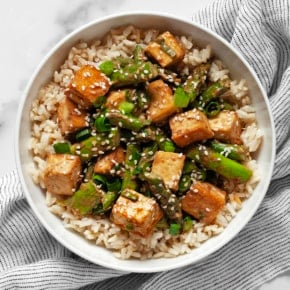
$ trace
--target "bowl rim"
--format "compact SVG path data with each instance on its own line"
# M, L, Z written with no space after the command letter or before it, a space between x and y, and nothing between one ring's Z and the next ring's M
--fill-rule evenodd
M109 268L121 271L129 272L144 273L166 271L182 267L196 263L212 254L231 241L246 225L256 212L265 196L270 183L274 167L276 147L276 136L274 122L269 100L265 91L253 68L249 64L242 54L222 37L208 28L200 24L193 21L182 19L181 17L173 15L169 13L148 11L139 11L135 11L116 13L103 17L99 17L77 28L59 40L45 55L37 66L29 80L23 93L18 107L16 123L16 129L14 139L14 147L16 163L16 167L24 193L29 205L32 209L33 213L49 233L62 245L79 256L93 263ZM164 262L163 266L156 267L146 266L147 262L142 261L146 267L137 267L123 264L121 259L118 264L110 265L103 261L97 261L78 251L73 245L67 244L48 224L35 205L30 195L29 190L22 171L21 161L20 140L22 113L30 90L35 80L41 69L51 56L65 43L72 38L88 28L109 20L120 18L126 16L155 16L184 23L188 25L194 26L208 34L219 41L235 54L245 66L255 81L263 97L270 122L270 129L273 137L271 147L270 167L268 169L269 179L265 181L261 192L257 198L256 204L243 220L240 221L238 228L230 233L225 240L217 244L200 257L196 259L185 259L181 262L173 264ZM176 258L161 258L166 260ZM109 32L111 27L107 27ZM225 232L227 228L222 231Z

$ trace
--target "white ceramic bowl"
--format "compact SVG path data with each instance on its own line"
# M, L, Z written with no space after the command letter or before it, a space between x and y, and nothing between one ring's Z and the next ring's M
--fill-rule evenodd
M152 272L168 270L194 263L204 258L217 250L227 243L244 227L254 214L262 201L269 184L274 163L275 141L274 127L267 98L254 72L239 53L232 48L226 41L209 30L196 24L166 14L142 13L137 12L110 16L93 22L75 31L60 41L44 59L32 77L22 98L17 121L16 154L18 172L28 201L35 214L47 230L63 245L78 255L92 262L106 267L133 272ZM251 197L245 201L241 210L224 231L219 235L210 239L200 247L187 254L174 258L164 259L166 258L141 261L137 260L120 260L114 257L110 251L92 244L79 235L65 229L60 219L48 211L45 201L45 195L38 186L34 184L27 168L32 161L32 156L28 149L28 144L30 136L30 128L29 113L32 102L36 97L40 88L52 78L54 72L64 61L70 48L81 39L87 41L102 37L110 28L130 24L144 28L155 27L161 30L169 30L176 34L191 35L200 46L210 45L215 55L222 60L229 69L233 79L246 79L254 107L256 108L258 125L264 135L263 143L257 159L263 177Z

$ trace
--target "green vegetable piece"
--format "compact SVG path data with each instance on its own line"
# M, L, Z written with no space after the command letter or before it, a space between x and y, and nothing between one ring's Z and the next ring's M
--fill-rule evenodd
M70 144L65 142L61 142L59 143L55 143L53 146L55 153L60 154L70 154L71 152L70 148Z
M92 213L93 209L100 203L101 203L102 196L104 195L104 192L97 188L94 183L91 181L86 183L82 183L79 189L74 194L74 195L69 198L65 201L65 204L71 208L76 210L82 215L84 215Z
M105 211L111 208L117 198L118 195L114 192L108 192L105 194L104 195L102 199L102 206L104 211Z
M169 234L173 236L175 236L179 235L179 234L181 230L181 225L176 223L171 223L169 227Z
M202 110L204 110L207 104L211 101L217 98L222 94L228 90L228 87L226 83L220 82L216 82L211 85L204 91L202 93L197 103L197 107Z
M234 179L238 182L242 183L246 182L250 179L252 175L252 171L250 169L234 160L228 158L220 154L205 146L199 145L200 146L195 146L188 150L187 157L192 159L202 164L206 168L214 171L224 177L230 179Z
M104 61L104 62L100 64L99 68L101 71L102 72L106 75L109 76L113 73L114 67L114 63L111 61Z
M167 218L163 216L158 222L155 226L157 229L162 230L166 229L168 228L168 224L166 219Z
M100 116L96 118L94 124L95 127L98 132L106 132L110 131L111 127L111 125L108 119L104 116Z
M138 164L138 167L140 171L138 176L141 180L145 180L145 179L144 175L150 171L151 169L152 164L154 156L154 155L158 149L158 147L156 143L152 143L154 144L148 146L143 149L141 156L141 158Z
M164 132L164 131L159 128L157 129L155 129L155 140L160 150L168 152L174 152L176 148L175 147L174 143L168 138Z
M192 183L191 176L188 174L184 174L186 175L182 175L180 179L178 188L178 192L183 193L187 192L189 189Z
M229 144L223 143L215 140L210 143L210 147L215 151L223 155L224 156L237 161L246 161L248 158L248 154L246 148L241 145L233 144Z
M219 102L215 101L211 101L205 106L204 111L207 117L212 118L210 117L215 117L220 112L222 108L221 109L221 104Z
M185 91L182 87L177 87L174 93L174 106L178 108L185 108L189 105L190 99L190 97Z
M87 129L84 129L78 132L75 137L77 141L81 141L87 139L90 135L91 137L91 133L90 129L86 128Z
M99 133L84 140L79 143L74 144L71 146L71 150L72 154L78 155L81 157L82 161L88 161L95 156L98 156L102 151L102 153L106 151L111 150L119 145L120 141L120 136L119 129L116 127L112 127L109 132L107 132Z
M123 102L119 105L119 110L124 114L130 114L134 109L134 104L130 102L125 101Z
M134 202L136 202L138 199L138 195L137 195L133 192L127 189L126 189L121 192L121 196L122 196Z
M192 229L193 225L193 221L191 217L187 216L183 219L183 223L182 228L183 232L186 232Z
M157 175L151 172L152 173L146 173L144 176L145 180L148 182L150 190L161 206L168 218L177 222L181 222L182 214L180 204L178 199L176 195L174 194L167 188L165 186L162 179Z
M106 115L110 122L112 124L121 128L123 128L135 131L139 131L144 127L150 125L150 120L142 120L133 116L130 116L122 114L120 111L116 110L109 110Z
M134 169L135 169L139 161L141 156L139 152L139 147L135 144L128 144L125 159L125 171L123 177L121 190L127 189L133 189L133 190L137 189L137 185L136 176L134 173Z

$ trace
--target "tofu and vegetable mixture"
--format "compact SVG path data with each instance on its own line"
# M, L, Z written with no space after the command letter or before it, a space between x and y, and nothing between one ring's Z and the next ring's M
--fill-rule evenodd
M81 42L71 49L66 60L47 85L42 88L31 109L32 134L30 148L34 157L32 173L35 182L45 190L48 208L63 220L64 226L80 233L89 240L111 250L121 259L135 258L142 259L177 256L189 252L211 237L220 233L237 213L243 202L252 192L259 180L255 158L263 136L256 125L255 112L251 104L249 93L244 80L233 80L227 68L213 54L210 47L199 48L191 37L176 35L169 31L145 30L130 26L113 29L103 39L89 43Z

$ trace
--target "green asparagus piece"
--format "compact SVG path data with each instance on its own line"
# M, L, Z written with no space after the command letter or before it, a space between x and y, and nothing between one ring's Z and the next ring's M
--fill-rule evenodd
M138 195L135 195L137 194L133 191L127 188L128 189L124 189L121 193L121 196L125 197L131 200L131 201L135 201L134 202L138 200Z
M108 192L104 194L102 200L101 199L102 203L102 206L104 211L105 211L111 208L118 196L119 195L115 192Z
M147 171L147 173L150 171L154 156L158 148L156 143L153 143L153 144L144 148L141 155L141 158L138 164L138 169L139 167L140 172L138 176L141 180L145 180L145 178L144 176Z
M168 188L166 188L161 178L157 175L151 172L152 173L146 173L144 176L145 180L148 182L150 189L152 193L160 204L161 206L168 218L177 222L180 222L182 218L182 215L180 203L176 195L171 192Z
M136 167L140 159L139 147L135 144L128 144L125 159L125 170L123 178L121 190L127 189L127 188L135 190L137 187L136 176L134 170Z
M149 61L140 61L139 56L136 56L135 59L127 58L119 58L112 61L108 61L104 62L100 65L100 69L108 76L109 76L112 82L112 86L118 87L122 86L133 85L146 82L157 77L158 75L158 69L156 65Z
M79 214L84 215L92 213L94 208L95 208L100 204L103 197L105 193L101 190L91 181L90 181L86 183L82 183L79 189L72 196L65 200L64 204L68 206L70 208L77 211Z
M111 110L106 113L106 117L109 119L110 123L116 126L127 129L135 131L139 131L144 127L150 125L151 122L148 120L142 120L136 117L132 116L125 115L120 112L121 111L115 110Z
M189 104L194 102L206 80L208 71L210 66L210 64L201 64L195 68L191 76L189 76L185 82L179 87L175 90L174 99L174 103L176 107L186 108Z
M109 132L98 133L97 132L95 136L92 136L83 141L79 143L74 144L71 146L71 150L72 154L75 154L80 156L83 162L84 161L89 161L92 157L97 156L101 153L112 149L118 146L120 142L120 136L119 129L116 127L112 127Z
M210 147L215 151L223 155L224 156L237 161L246 161L248 158L248 154L246 148L241 145L233 144L229 144L223 143L215 140L210 143Z
M228 90L228 84L225 82L224 82L218 81L220 82L216 82L209 86L206 90L202 92L201 96L200 96L198 101L196 107L200 109L200 110L204 110L207 104L211 101L217 98L222 94Z
M224 177L230 179L234 179L241 183L246 182L251 178L252 174L251 170L245 166L214 151L206 146L199 145L195 146L188 150L187 157L196 161L202 164L206 168L214 171Z
M155 134L155 140L160 150L168 152L174 152L175 150L175 146L173 142L168 138L164 132L164 131L159 128L157 128Z

